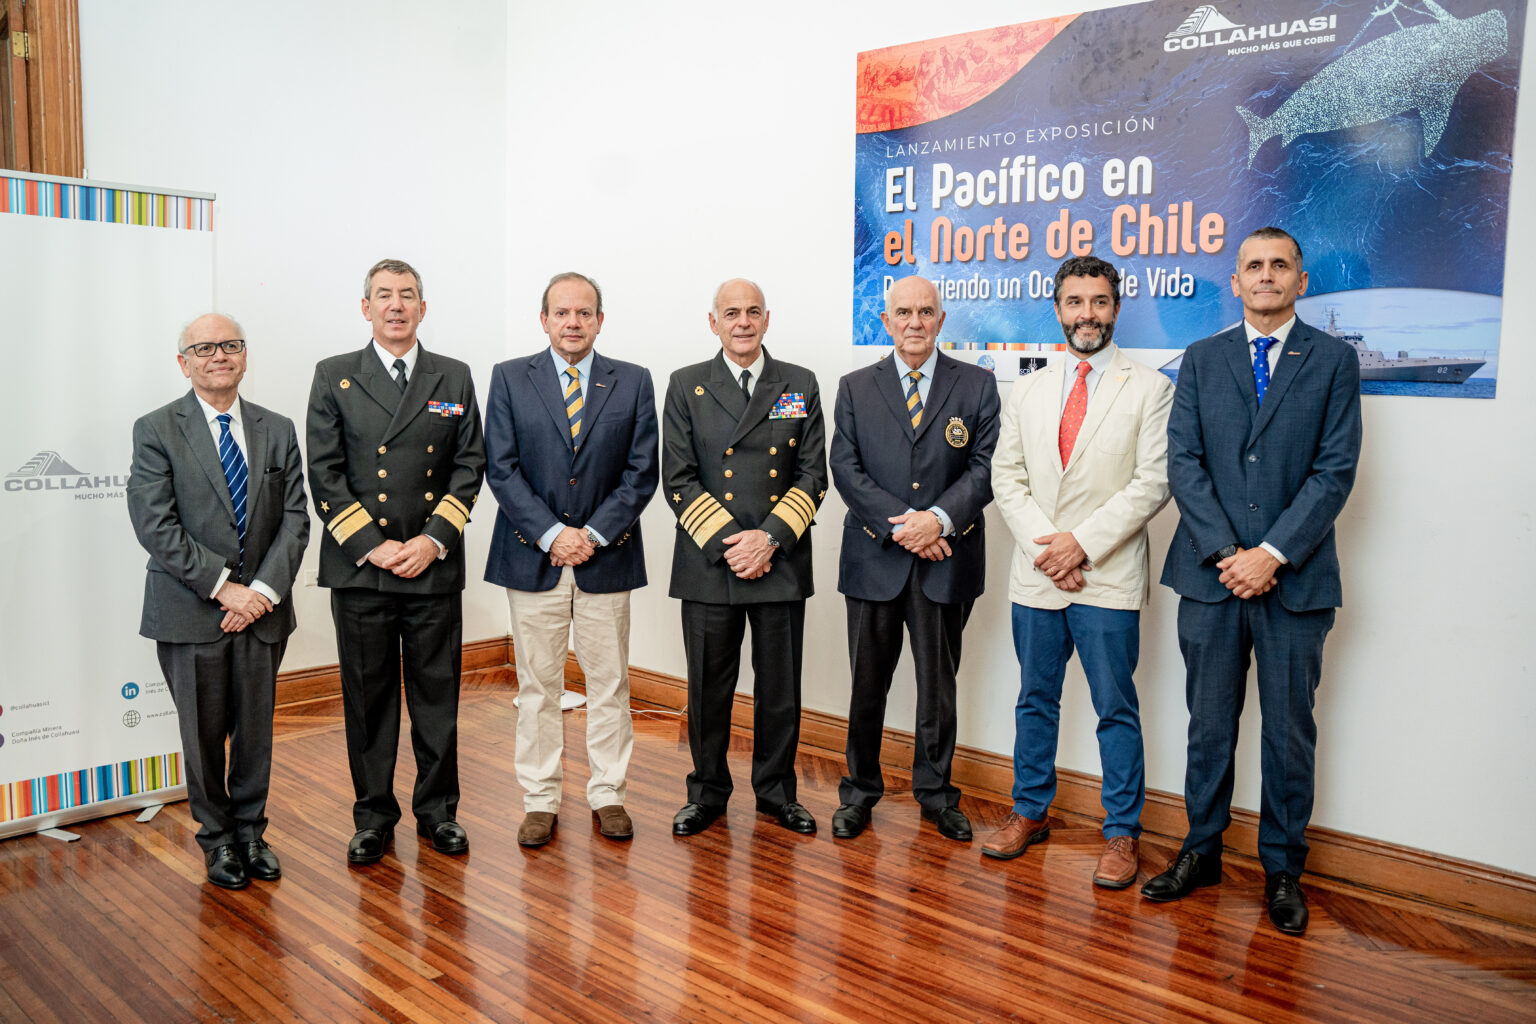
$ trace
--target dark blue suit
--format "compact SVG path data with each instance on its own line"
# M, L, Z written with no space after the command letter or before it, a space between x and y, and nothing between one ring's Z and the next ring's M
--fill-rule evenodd
M1262 794L1259 855L1266 872L1302 873L1307 852L1304 831L1311 814L1316 733L1313 710L1324 641L1342 597L1333 525L1353 485L1362 438L1358 359L1351 347L1297 319L1285 341L1261 407L1258 402L1247 335L1242 325L1189 346L1181 364L1169 426L1168 481L1181 514L1161 580L1180 594L1179 637L1187 668L1187 698L1191 716L1185 798L1190 825L1183 850L1219 857L1233 786L1233 760L1251 650L1257 661L1262 720ZM1220 581L1213 554L1231 544L1251 549L1266 541L1285 556L1275 589L1246 601L1233 597Z
M486 476L499 508L485 574L486 581L515 590L538 592L553 589L561 574L536 542L553 524L594 528L608 543L573 571L579 589L589 593L615 593L639 588L647 584L639 517L658 483L658 425L652 381L646 368L594 354L590 380L585 393L579 449L573 449L565 403L547 348L532 355L506 361L495 366L486 406L486 445L490 458Z
M1000 403L995 379L989 372L939 353L921 422L914 431L905 398L906 364L894 355L844 376L840 381L829 464L838 490L847 505L839 562L839 591L846 596L852 685L846 756L849 771L840 786L840 801L869 808L883 795L880 752L887 696L901 651L903 625L911 635L917 688L917 722L912 784L915 799L932 812L957 804L961 793L949 780L956 735L956 676L961 650L961 635L975 598L983 592L985 564L984 508L992 498L991 459L998 438ZM890 517L934 506L942 508L953 524L952 555L936 563L914 556L893 539Z

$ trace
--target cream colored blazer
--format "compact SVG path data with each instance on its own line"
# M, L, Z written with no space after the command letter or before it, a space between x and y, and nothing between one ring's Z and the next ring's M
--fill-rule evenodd
M992 481L996 503L1015 540L1009 583L1010 601L1032 607L1058 610L1073 602L1118 609L1140 609L1151 587L1146 524L1169 501L1166 434L1174 387L1166 376L1127 357L1118 347L1111 346L1109 362L1091 398L1068 466L1061 466L1058 441L1065 373L1077 367L1071 356L1016 381L1003 407L1000 438L994 455ZM1032 564L1045 547L1034 539L1069 530L1087 554L1083 590L1064 592Z

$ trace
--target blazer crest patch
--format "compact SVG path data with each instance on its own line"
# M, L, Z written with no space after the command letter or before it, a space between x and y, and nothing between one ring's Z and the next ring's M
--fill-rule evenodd
M963 448L969 443L969 432L961 417L951 417L944 430L945 439L952 447Z

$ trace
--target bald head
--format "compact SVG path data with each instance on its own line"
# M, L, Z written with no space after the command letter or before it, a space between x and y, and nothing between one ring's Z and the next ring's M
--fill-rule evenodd
M743 368L751 366L758 358L769 323L769 316L762 290L752 281L739 278L725 281L717 288L709 318L710 330L719 337L726 358Z
M881 321L892 340L897 356L912 370L923 365L932 354L945 317L936 287L920 276L911 276L894 283L887 294L886 309L881 315Z
M177 344L178 354L186 349L196 334L209 331L220 336L210 340L239 339L245 336L243 330L237 322L225 315L214 313L208 313L195 318L184 327L178 337Z
M227 411L238 396L238 387L246 370L247 354L241 329L233 319L219 314L205 314L190 322L180 336L178 348L178 363L197 395L220 412ZM226 346L234 347L236 351L225 351Z

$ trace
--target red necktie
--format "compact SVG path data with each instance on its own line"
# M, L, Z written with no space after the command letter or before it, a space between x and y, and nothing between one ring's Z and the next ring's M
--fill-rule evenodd
M1091 369L1090 362L1080 361L1077 368L1077 378L1067 399L1059 429L1059 447L1063 469L1067 466L1086 412L1087 402L1086 378Z

